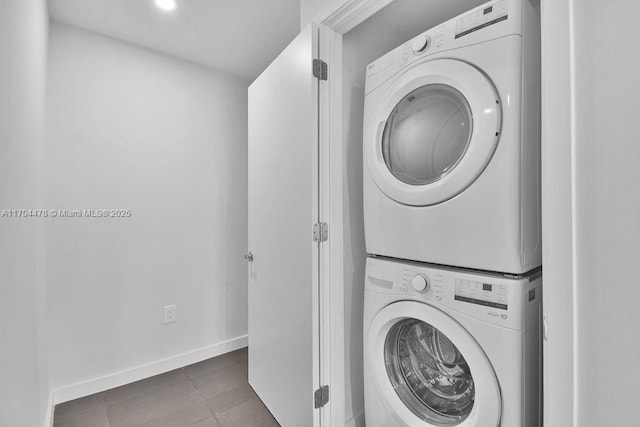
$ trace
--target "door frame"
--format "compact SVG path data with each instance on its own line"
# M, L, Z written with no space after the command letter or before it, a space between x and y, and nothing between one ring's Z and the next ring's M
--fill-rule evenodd
M329 64L327 81L320 85L318 122L320 165L320 220L329 223L329 239L320 248L319 316L320 358L319 363L321 384L330 385L330 397L328 403L320 409L320 427L344 426L346 421L345 396L345 350L344 255L344 240L343 199L344 195L343 116L342 96L343 84L343 36L394 0L334 0L326 9L312 20L319 27L319 58Z
M537 0L541 7L542 67L542 232L545 293L544 298L545 337L544 346L544 424L549 427L576 425L576 331L575 306L576 284L574 268L575 239L574 170L575 135L573 131L573 113L575 109L573 26L573 0ZM320 93L319 130L322 156L325 161L321 166L322 195L323 199L322 213L330 225L330 239L321 249L323 279L320 284L322 354L320 360L322 383L331 385L331 398L323 410L321 426L345 426L345 413L344 278L344 234L343 211L344 206L343 141L342 68L343 36L394 0L333 0L326 9L312 20L320 26L320 57L329 64L328 84L322 85Z
M578 289L576 269L576 204L575 161L576 144L575 121L576 102L575 93L575 56L573 15L573 0L541 0L541 16L542 102L541 107L542 137L542 225L544 342L543 378L544 384L544 404L543 424L547 427L578 426L577 400L579 387L577 374L578 362L577 348L578 344L576 301Z

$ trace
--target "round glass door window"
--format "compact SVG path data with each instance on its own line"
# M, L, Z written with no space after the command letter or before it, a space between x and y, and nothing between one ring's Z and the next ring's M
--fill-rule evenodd
M464 357L453 343L440 331L429 324L416 319L404 319L393 326L387 336L385 343L385 364L388 375L396 392L405 405L419 418L434 425L451 426L458 424L465 420L473 409L475 394L474 381Z
M410 185L426 185L440 180L454 169L466 152L472 135L473 121L471 109L467 100L456 88L442 84L430 84L413 90L402 99L391 112L384 129L382 140L383 157L389 171L399 180Z

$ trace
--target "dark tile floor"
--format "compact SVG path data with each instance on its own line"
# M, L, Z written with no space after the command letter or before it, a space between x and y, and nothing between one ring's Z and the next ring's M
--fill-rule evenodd
M191 426L204 427L258 427L278 426L278 424L249 385L247 378L247 349L246 348L150 378L56 406L54 416L54 427L120 427L126 426L183 427Z

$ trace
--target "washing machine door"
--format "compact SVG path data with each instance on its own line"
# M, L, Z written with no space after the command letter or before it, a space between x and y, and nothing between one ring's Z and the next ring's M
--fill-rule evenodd
M462 427L475 426L491 427L499 425L501 416L501 398L499 386L494 370L482 349L473 337L455 320L443 312L427 304L413 301L401 301L385 307L374 317L368 332L367 341L368 373L372 375L376 390L387 405L392 417L399 426L458 426Z
M369 170L378 187L388 196L400 203L415 206L426 206L441 203L461 193L477 179L490 161L498 143L502 123L500 99L494 86L487 76L474 66L459 60L449 59L436 59L419 64L403 73L387 87L382 101L368 125L368 146L365 153Z

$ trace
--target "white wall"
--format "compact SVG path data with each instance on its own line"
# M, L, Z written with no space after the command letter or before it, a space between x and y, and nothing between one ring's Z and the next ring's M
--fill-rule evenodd
M241 337L247 334L247 286L245 254L247 241L247 82L215 70L55 23L50 32L49 91L46 157L46 207L66 209L132 209L132 218L108 219L49 218L47 222L47 275L49 292L51 372L53 386L62 400L136 375L111 378L112 374ZM163 306L177 305L177 324L163 324ZM243 337L234 344L247 343Z
M572 204L548 205L549 213L543 220L547 227L556 227L545 235L548 260L553 257L556 243L573 242L561 256L568 256L563 268L556 266L544 275L549 328L548 359L555 362L548 369L545 401L548 427L578 426L583 427L638 425L637 402L640 397L640 336L638 332L640 291L637 280L640 276L640 193L637 189L640 178L637 116L640 85L638 78L640 28L635 24L640 12L640 3L621 0L606 2L591 0L571 1L543 0L543 34L547 30L548 44L543 52L549 72L546 77L548 89L544 119L554 120L554 116L564 119L559 132L548 121L544 144L548 154L546 160L556 153L565 161L554 170L547 166L546 201L552 204L561 191L568 189ZM566 41L569 55L555 56L556 49L563 49ZM560 27L553 19L563 19ZM573 329L566 331L567 322Z
M0 426L43 426L47 415L49 390L46 362L46 341L44 332L45 290L40 274L39 249L43 240L38 221L34 218L14 218L0 217ZM48 16L45 0L0 0L0 210L38 208L38 163L43 129Z
M640 287L636 284L640 274L640 194L636 189L640 179L640 149L637 120L640 85L638 74L640 59L637 43L640 37L637 19L640 14L640 3L621 0L607 1L582 0L574 3L575 79L575 163L576 231L577 333L578 425L582 427L608 425L629 426L638 424L636 407L640 394L640 367L634 361L640 360L640 312L637 305L640 300Z
M346 2L346 0L300 0L300 29L304 28L312 19L322 12L327 8L331 8L340 4Z
M322 8L325 4L330 2L330 0L300 0L300 29L304 28L311 20Z

